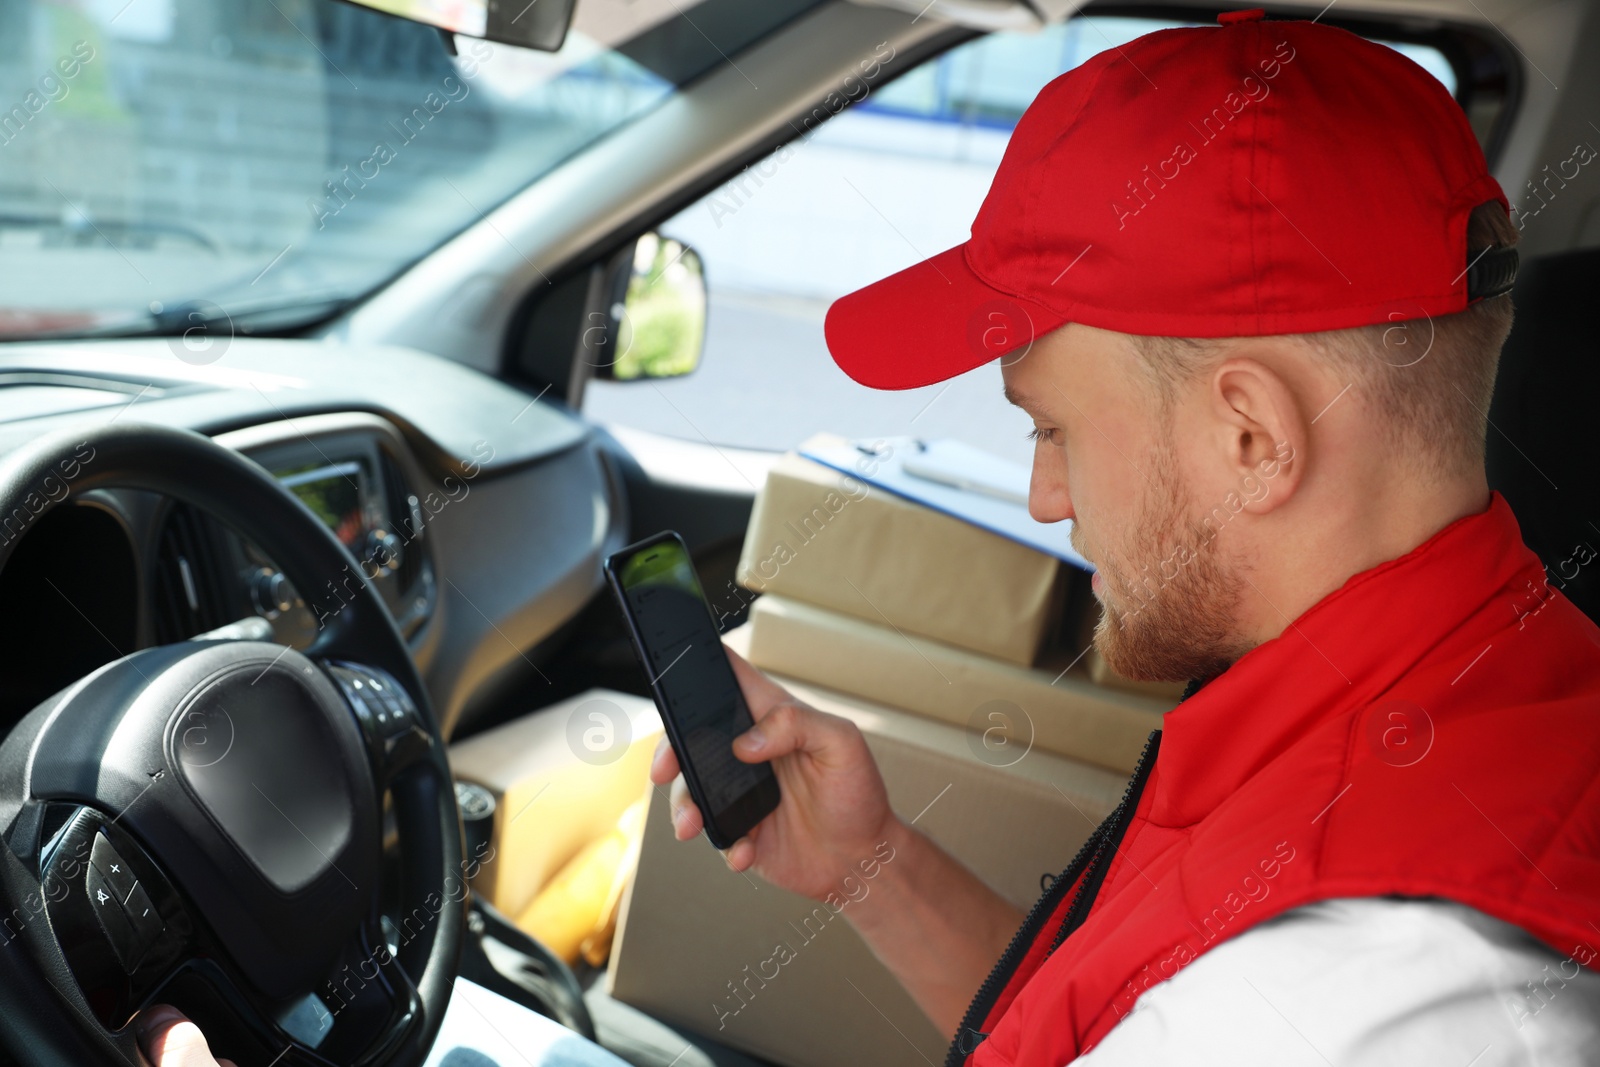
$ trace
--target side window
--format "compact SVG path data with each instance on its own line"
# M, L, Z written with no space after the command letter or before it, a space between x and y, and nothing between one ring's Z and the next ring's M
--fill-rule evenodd
M1159 28L1186 24L1131 17L1082 16L1034 33L996 33L958 47L855 99L855 105L750 168L658 227L699 251L709 292L704 354L697 370L682 379L590 382L585 391L585 412L603 422L722 445L782 450L823 429L857 439L901 435L956 438L1024 465L1032 459L1028 420L1001 398L999 372L992 366L925 389L885 394L857 386L834 365L824 344L823 319L831 300L966 240L1016 122L1046 83L1092 56ZM1434 49L1399 46L1454 90L1450 64Z

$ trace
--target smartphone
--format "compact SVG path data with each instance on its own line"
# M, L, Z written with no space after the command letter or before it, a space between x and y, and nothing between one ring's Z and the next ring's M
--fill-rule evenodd
M732 753L732 741L754 723L724 648L685 544L675 532L667 531L619 551L604 562L605 576L620 606L690 794L702 813L706 836L717 849L729 848L774 809L781 798L777 779L769 763L745 764Z

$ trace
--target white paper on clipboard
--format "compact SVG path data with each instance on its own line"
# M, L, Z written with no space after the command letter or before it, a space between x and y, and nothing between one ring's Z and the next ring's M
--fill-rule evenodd
M1071 520L1043 524L1029 516L1026 505L1030 471L958 441L899 437L863 442L802 446L799 454L892 493L1023 544L1091 572L1094 567L1070 546Z

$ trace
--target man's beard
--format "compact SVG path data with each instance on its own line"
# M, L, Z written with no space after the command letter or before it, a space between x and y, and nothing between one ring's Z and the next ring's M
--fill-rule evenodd
M1178 478L1172 441L1166 439L1158 449L1148 489L1122 551L1112 553L1098 566L1102 579L1102 614L1094 633L1094 645L1111 669L1129 679L1155 681L1207 680L1223 672L1250 648L1237 632L1243 578L1228 569L1214 540L1218 532L1194 519L1191 500ZM1187 558L1178 550L1187 545Z

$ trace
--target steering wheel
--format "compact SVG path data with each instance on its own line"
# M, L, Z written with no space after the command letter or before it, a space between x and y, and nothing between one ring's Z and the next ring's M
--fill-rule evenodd
M202 1025L215 1053L246 1067L417 1067L431 1047L449 999L462 945L466 889L460 823L444 747L425 689L393 620L352 556L317 517L256 464L194 432L147 425L114 425L39 438L0 460L0 568L36 519L74 494L107 486L152 491L198 506L250 539L278 564L318 617L319 635L305 653L260 641L195 640L143 650L101 667L31 711L0 746L0 1034L18 1062L64 1067L140 1062L130 1019L149 1002L171 1001ZM399 869L384 874L385 796L398 834Z

